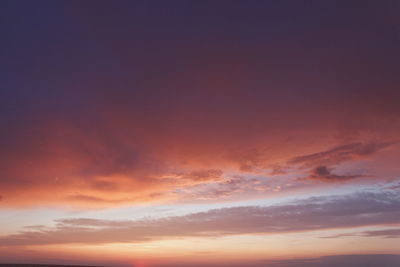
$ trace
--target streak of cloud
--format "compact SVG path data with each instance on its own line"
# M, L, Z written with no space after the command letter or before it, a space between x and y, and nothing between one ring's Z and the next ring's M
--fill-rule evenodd
M132 221L125 221L103 220L83 218L69 219L59 219L56 226L34 231L24 231L16 234L0 237L0 245L5 246L37 245L46 244L87 243L99 244L100 243L137 242L193 236L214 237L230 235L247 234L271 234L341 228L348 228L371 225L394 224L400 222L400 198L398 194L389 191L378 193L359 193L351 195L324 197L314 197L281 205L260 207L256 206L226 208L180 216L157 219L147 219Z

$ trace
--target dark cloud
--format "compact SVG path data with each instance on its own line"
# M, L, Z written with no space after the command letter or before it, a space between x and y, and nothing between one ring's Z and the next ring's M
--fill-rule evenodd
M307 177L297 179L300 180L318 180L327 182L331 181L334 182L351 180L356 178L369 177L366 175L356 174L342 175L336 174L332 172L336 166L342 163L347 162L364 159L377 153L384 149L397 143L398 142L365 142L363 143L359 142L357 143L352 143L341 145L322 151L315 153L294 157L288 160L285 164L281 165L277 164L272 166L272 175L282 175L292 171L302 172L306 169Z
M372 155L389 146L394 143L382 142L384 143L354 143L337 146L327 150L316 153L295 157L288 161L289 164L299 165L307 167L318 165L333 165L341 163L350 160L362 158L367 156Z
M325 166L319 166L313 169L312 168L310 175L304 178L300 178L299 180L318 180L328 182L337 182L350 180L358 178L367 177L364 175L340 175L334 174L332 173L332 169Z
M351 195L326 197L314 197L288 204L263 207L256 206L216 209L205 212L195 213L184 216L170 217L159 219L147 219L132 221L123 221L88 219L84 218L57 220L57 226L35 231L24 231L16 234L0 237L0 244L4 246L34 245L45 244L84 243L141 242L151 240L189 236L218 236L242 234L266 234L309 231L338 228L347 228L371 225L391 224L400 222L400 196L392 192L383 192L379 193L359 193Z

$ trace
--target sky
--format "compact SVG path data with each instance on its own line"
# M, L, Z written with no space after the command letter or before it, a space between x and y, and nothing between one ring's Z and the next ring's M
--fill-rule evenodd
M125 267L190 267L233 266L265 267L400 266L400 51L400 2L395 0L371 1L292 0L272 1L42 1L3 0L0 6L0 263L80 264Z

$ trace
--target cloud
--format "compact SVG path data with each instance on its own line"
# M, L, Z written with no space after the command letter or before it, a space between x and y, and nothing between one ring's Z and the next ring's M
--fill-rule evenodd
M190 182L197 182L201 183L206 182L210 182L219 181L223 179L222 174L223 176L223 171L218 169L196 169L198 170L194 170L186 172L176 172L171 174L167 174L163 177L161 178L166 179L170 179L171 181L176 180L176 181L181 180L182 183L186 180Z
M392 185L387 186L388 189L397 190L399 190L400 188L400 181L399 183Z
M169 217L158 219L146 219L131 221L102 220L85 218L67 219L59 219L56 226L34 231L24 231L16 234L0 237L0 245L7 246L76 243L92 243L141 242L169 238L176 238L192 236L219 236L243 234L270 234L308 231L339 228L347 228L371 225L394 224L400 221L400 196L392 192L370 193L365 192L344 196L314 197L281 205L262 207L258 206L238 207L217 209L181 216Z
M207 170L203 170L193 171L183 176L187 179L194 180L198 181L198 180L202 181L215 180L219 180L223 173L221 170L211 169Z
M342 175L332 174L331 169L325 166L319 166L313 169L312 168L310 175L304 178L300 178L299 180L318 180L326 182L337 182L350 180L358 178L367 177L364 175Z
M263 162L265 162L264 158L266 153L260 149L259 148L247 147L248 148L236 149L233 150L228 153L228 158L234 162L238 164L240 170L244 172L252 172L258 167L262 167Z
M288 164L300 165L304 167L311 167L317 165L333 165L341 163L346 161L363 158L372 155L393 144L389 142L374 142L370 143L353 143L337 146L327 150L315 153L299 156L293 158L288 161Z
M362 233L363 236L370 237L375 237L394 238L399 238L400 236L400 228L395 229L378 230L370 231L366 231Z
M400 236L400 228L388 228L390 229L378 230L365 231L353 233L338 234L336 235L321 237L324 238L336 238L352 236L369 237L373 237L392 238L399 238Z
M122 203L127 201L127 199L118 199L108 198L110 199L103 198L87 195L78 194L74 194L67 197L68 200L72 202L89 203L101 204L102 203L107 204L118 203Z
M149 121L137 116L140 112L129 105L122 109L119 105L107 103L103 112L92 114L96 119L87 118L90 114L79 116L61 113L59 118L52 117L40 119L37 125L31 125L23 118L5 132L0 133L0 140L2 144L0 168L0 184L3 206L22 206L47 204L58 205L108 207L112 205L120 205L146 202L179 200L180 194L173 194L178 190L185 190L196 184L213 183L221 188L204 191L203 199L217 199L241 193L240 189L227 186L224 182L228 173L244 177L251 172L266 172L270 162L275 163L291 157L287 166L302 169L330 165L375 154L391 144L386 142L366 143L352 143L316 153L293 157L296 151L303 151L307 146L302 140L316 137L315 127L304 135L290 139L284 134L264 128L244 131L242 126L237 131L236 126L248 123L239 113L237 122L226 120L225 113L217 124L211 115L197 124L198 109L194 111L193 118L174 109L165 113L157 109L153 118ZM289 125L285 133L296 136L297 130ZM119 90L114 97L122 101ZM271 124L272 129L280 129L280 125ZM325 174L325 177L333 178L333 174ZM275 168L275 173L282 172L279 168ZM289 116L283 111L282 117ZM313 175L322 179L320 174ZM94 112L99 110L93 106Z
M397 142L358 142L356 143L352 143L336 146L329 149L314 153L293 157L291 159L287 160L285 164L279 164L271 165L272 169L271 175L282 175L295 172L303 174L305 169L308 177L296 179L299 180L316 180L328 182L346 181L358 178L367 177L369 176L356 174L350 175L340 175L332 173L333 167L343 163L367 158L396 143Z
M182 195L182 197L188 200L198 199L203 200L214 200L224 198L232 197L233 195L247 192L251 192L254 196L255 191L262 192L271 191L271 186L263 181L259 179L251 178L247 178L239 176L234 177L226 177L212 183L198 184L193 185L183 189L176 190L175 194L176 193Z

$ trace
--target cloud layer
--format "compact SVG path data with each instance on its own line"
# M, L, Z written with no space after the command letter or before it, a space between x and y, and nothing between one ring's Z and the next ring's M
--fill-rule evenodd
M45 227L34 230L28 230L12 235L0 237L0 245L5 246L37 245L46 244L87 243L99 244L97 243L139 242L169 238L201 236L206 237L245 234L270 234L307 231L376 225L395 224L400 223L400 200L399 195L391 191L377 193L359 193L351 195L326 197L314 197L282 205L261 207L257 206L240 207L217 209L199 213L195 213L184 216L170 217L159 219L146 219L134 221L125 221L103 220L82 218L57 220L57 227Z

